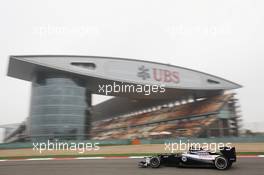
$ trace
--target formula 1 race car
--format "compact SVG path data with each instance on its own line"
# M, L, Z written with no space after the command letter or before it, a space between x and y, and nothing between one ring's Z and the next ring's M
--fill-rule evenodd
M149 157L145 157L145 161L143 161L139 162L139 167L147 167L158 168L162 165L168 166L185 167L214 167L217 169L221 170L225 170L231 167L233 162L236 162L236 154L235 147L230 148L226 147L224 147L220 149L220 153L211 152L207 150L199 149L194 149L190 148L188 152L184 153L176 154L161 154L154 156Z

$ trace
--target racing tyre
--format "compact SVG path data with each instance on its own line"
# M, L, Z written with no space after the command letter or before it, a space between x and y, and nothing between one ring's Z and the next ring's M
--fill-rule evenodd
M220 170L224 170L230 167L228 161L225 157L221 156L220 156L216 158L214 163L216 168Z
M150 165L149 163L150 167L154 168L158 168L160 165L160 159L158 157L154 157L150 159Z

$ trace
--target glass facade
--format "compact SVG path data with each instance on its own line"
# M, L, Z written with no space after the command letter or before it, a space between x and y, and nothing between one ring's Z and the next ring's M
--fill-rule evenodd
M31 109L30 108L29 129L30 136L32 140L61 139L74 139L72 140L81 139L87 139L90 128L90 111L89 111L91 104L91 94L86 90L86 86L85 82L81 79L63 74L60 75L52 73L48 73L40 72L42 73L37 73L35 78L32 82Z

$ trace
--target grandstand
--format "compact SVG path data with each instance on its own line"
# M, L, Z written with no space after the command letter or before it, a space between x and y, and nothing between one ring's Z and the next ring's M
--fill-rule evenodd
M4 141L5 142L11 142L19 140L20 141L26 141L27 137L28 137L26 133L26 126L25 122L22 122L22 123L18 125L15 129L12 130L14 131L5 134Z
M17 140L19 137L19 140L22 140L23 136L25 136L25 123L23 122L21 123L16 123L12 124L0 125L0 128L3 128L4 130L3 136L4 142L12 142L13 140Z
M177 104L177 102L168 104L170 107L162 108L153 106L152 111L137 115L116 117L114 118L98 121L92 123L92 130L91 134L93 139L99 140L108 139L117 139L121 138L123 139L146 138L162 138L166 137L170 138L181 137L213 137L234 136L238 136L238 121L237 123L238 116L235 101L234 94L228 94L224 95L220 95L205 99L195 100L181 104Z

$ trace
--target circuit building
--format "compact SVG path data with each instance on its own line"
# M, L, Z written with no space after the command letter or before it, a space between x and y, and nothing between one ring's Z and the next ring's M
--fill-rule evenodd
M72 140L95 139L101 140L106 139L120 139L174 137L205 137L234 136L238 135L240 117L236 98L232 90L240 88L241 86L226 79L191 69L171 65L139 60L108 57L88 56L53 55L32 55L28 56L10 56L7 76L32 82L31 100L29 117L12 132L5 137L6 142L29 140L50 139L67 139ZM146 95L145 91L139 92L132 89L124 91L113 90L113 85L130 87L137 86L157 86L154 91ZM110 91L106 94L115 97L92 107L92 94L98 94L105 95L106 85ZM157 92L161 86L162 93Z

